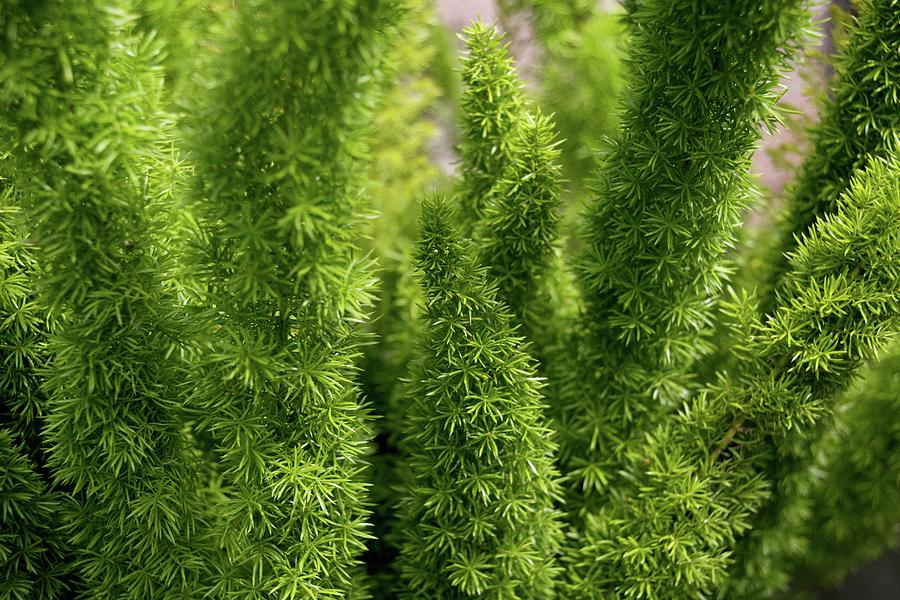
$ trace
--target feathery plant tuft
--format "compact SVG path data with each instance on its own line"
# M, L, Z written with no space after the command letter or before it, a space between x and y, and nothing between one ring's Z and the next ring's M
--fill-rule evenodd
M768 297L763 297L762 310L771 310L775 304L774 298L788 267L786 255L796 246L796 239L806 233L820 217L834 211L839 196L848 186L853 175L865 167L871 156L884 155L900 133L900 9L900 3L896 0L864 0L858 4L858 17L847 17L853 22L835 61L834 95L826 98L820 120L811 131L813 148L803 165L779 224L778 234L780 238L774 241L767 281L762 282Z
M369 433L355 381L360 339L358 329L372 296L371 268L353 255L362 201L355 173L365 153L356 138L368 113L368 94L396 2L384 1L305 3L242 2L227 21L209 87L192 115L189 145L197 170L194 185L195 208L199 221L194 262L198 283L196 308L209 327L193 395L201 430L211 439L223 486L211 534L221 543L227 557L214 576L213 593L224 596L300 598L323 597L363 597L366 584L356 576L366 536L366 492L362 456Z
M833 91L811 132L812 150L783 198L777 227L765 232L744 214L755 195L750 160L763 132L781 124L778 82L807 38L805 0L626 0L611 13L591 0L505 0L500 15L526 10L541 54L535 86L519 81L509 45L495 27L476 21L463 35L457 177L442 156L457 142L445 122L456 97L425 0L326 0L315 2L128 0L0 1L0 599L267 599L271 598L600 599L772 598L829 584L897 539L897 335L900 325L899 0L861 0L838 55ZM573 200L582 201L577 240L569 239ZM740 227L762 247L736 243ZM417 231L412 205L424 196Z
M427 200L423 208L416 261L425 298L421 340L411 369L406 426L401 443L403 467L409 471L409 481L400 504L399 529L402 542L398 565L404 584L401 598L551 598L559 569L554 560L563 536L558 512L553 505L560 492L553 460L555 446L550 432L542 423L542 401L533 359L529 357L515 331L509 312L496 297L496 287L486 281L484 268L477 266L472 248L455 231L453 211L447 201L438 197Z
M510 120L505 161L491 188L484 192L480 214L463 219L463 227L471 226L471 234L479 247L479 261L489 269L489 276L496 281L500 298L512 310L523 333L533 344L531 352L539 361L542 374L546 370L545 355L565 338L568 322L578 308L578 298L573 279L565 265L559 241L562 204L560 154L553 121L538 110L531 111L523 101L508 114ZM466 71L486 71L506 54L506 47L498 42L491 53L470 53L466 63ZM475 105L489 105L495 93L492 87L472 84L464 92ZM479 146L460 146L464 185L466 176L465 166L478 163ZM463 111L464 130L478 130L484 122L484 115L476 111ZM469 45L474 44L486 26L477 22L469 33ZM520 86L515 72L511 67L500 76ZM470 199L464 192L459 199L464 215ZM493 38L499 41L503 38L491 27Z
M864 360L873 358L897 330L900 317L900 287L897 280L900 191L897 174L900 162L896 159L872 162L868 171L856 178L834 215L818 223L792 255L785 302L775 315L760 323L755 302L737 301L731 307L736 327L741 333L739 372L726 375L694 398L675 416L660 423L627 451L623 480L613 492L617 502L589 517L586 540L572 559L575 589L586 597L602 597L611 591L624 597L675 598L706 596L721 588L739 535L746 533L772 487L777 449L810 428L814 417L833 405L834 392L845 386Z
M900 519L900 489L898 455L895 449L900 441L900 362L894 343L891 355L868 369L862 381L842 397L835 411L835 425L815 441L810 513L816 517L805 522L809 543L804 554L794 558L801 580L807 584L820 585L839 581L849 570L878 555L885 547L896 544Z
M767 596L789 584L791 559L807 554L804 526L810 517L807 496L815 489L809 480L810 444L829 427L836 396L848 386L864 361L873 360L897 330L896 251L895 247L897 210L900 188L897 181L898 160L872 157L865 175L856 177L831 214L823 216L790 256L792 271L787 274L776 313L766 318L764 332L742 354L743 361L766 361L788 374L774 384L766 374L765 381L753 385L768 387L763 406L753 407L747 416L738 414L729 432L747 429L746 418L756 422L751 426L770 433L774 453L763 469L779 483L736 553L739 560L730 584L742 597Z
M773 235L762 237L762 256L769 263L762 282L760 309L762 314L771 313L780 305L789 253L816 222L836 210L838 196L847 188L852 177L870 161L890 154L900 133L900 23L897 2L876 0L859 3L857 19L848 18L849 27L841 53L836 57L834 95L826 98L822 118L811 131L813 147L801 169ZM813 432L780 449L777 467L781 484L757 519L751 532L737 550L738 566L733 576L733 584L764 595L789 585L791 557L800 557L810 552L806 539L807 521L813 518L810 495L814 488L810 466L813 461L813 444L820 435L830 436L830 417L826 411L823 423Z
M0 545L0 599L57 598L70 589L69 574L71 570L67 545L59 530L62 524L59 518L64 499L57 490L51 488L39 432L47 411L47 400L41 389L39 372L47 358L47 338L49 323L31 288L38 264L22 235L21 216L14 188L6 178L0 198L0 360L3 367L0 383L0 463ZM0 158L0 165L7 167L10 155Z
M5 426L0 431L0 463L4 467L0 477L0 567L0 598L7 600L25 600L33 598L63 598L72 591L67 582L71 559L67 552L68 548L58 530L61 525L59 515L63 505L59 495L51 491L22 447L15 443L13 435Z
M460 214L464 234L469 235L482 217L489 193L495 182L501 176L510 156L517 123L521 115L523 101L520 82L516 76L508 44L495 28L477 20L464 31L467 53L463 60L462 79L465 87L461 99L463 121L460 133L461 141L459 153L462 158L459 196Z
M496 282L499 297L525 325L533 323L532 313L543 309L535 303L535 298L539 296L542 280L548 272L555 253L560 204L560 175L558 142L554 141L554 127L549 118L539 113L534 116L524 115L517 127L511 146L513 150L501 177L497 179L487 198L481 220L476 226L475 239L480 241L479 251L481 264L488 266L491 278Z
M0 363L4 367L0 379L0 422L10 425L18 438L22 441L29 456L43 467L45 459L39 435L41 426L47 410L45 393L40 389L41 379L38 373L47 359L47 337L51 324L35 296L33 283L37 273L38 263L28 245L26 229L22 227L22 213L11 178L3 178L0 193ZM12 158L8 155L0 158L0 168L10 165Z
M152 216L166 200L157 187L157 174L169 168L165 152L170 122L160 108L162 78L156 66L160 48L152 39L136 34L131 14L91 0L67 3L41 2L27 8L3 6L6 16L0 117L13 139L16 178L12 181L27 211L42 266L35 286L45 311L60 321L49 340L50 357L44 367L47 413L44 431L50 467L57 482L66 486L72 497L61 510L65 535L77 548L74 564L88 594L96 598L194 597L205 558L192 539L205 515L197 489L198 468L188 440L173 355L184 342L184 317L159 283L166 258L153 244L161 223Z
M726 3L654 0L640 3L629 17L632 28L629 86L625 93L619 133L613 140L600 168L593 201L584 212L583 237L587 250L577 265L586 304L572 344L556 360L572 365L552 404L560 429L560 457L563 473L569 477L570 510L587 514L603 504L631 440L662 415L676 411L692 392L691 365L709 353L714 304L728 269L723 259L751 192L747 163L763 126L772 127L777 120L774 104L778 94L772 89L785 66L805 13L798 0Z

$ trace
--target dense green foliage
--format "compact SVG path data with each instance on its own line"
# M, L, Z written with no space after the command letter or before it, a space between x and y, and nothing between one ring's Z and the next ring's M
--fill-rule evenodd
M166 115L160 110L162 78L155 65L160 48L132 31L133 22L124 14L86 2L40 3L6 23L3 131L14 137L14 186L29 214L32 234L39 242L41 268L35 285L44 310L59 320L49 340L44 385L48 398L44 432L48 463L58 483L66 486L71 499L60 509L68 539L77 547L74 564L88 594L95 598L194 597L203 557L192 549L193 538L206 511L197 490L199 469L187 435L173 356L184 341L184 316L159 282L167 260L154 243L161 223L151 217L164 200L157 184L169 168L164 150L169 140Z
M481 218L491 189L498 178L502 176L506 164L510 158L517 120L521 117L522 103L521 84L516 76L508 45L494 29L479 21L465 31L468 52L463 60L462 78L465 87L461 100L461 108L465 116L460 130L461 146L459 150L462 160L460 190L461 218L465 233L469 234Z
M535 47L534 83L519 79L510 42L496 27L476 20L463 33L460 65L449 66L445 36L429 0L216 1L210 0L0 0L0 599L408 599L775 598L816 590L900 541L898 346L900 321L900 6L897 0L861 0L841 35L831 87L796 179L775 202L778 226L759 232L745 214L756 197L750 159L764 133L782 124L778 82L810 37L804 0L633 0L608 11L592 0L506 0L498 3L504 23L521 17Z
M198 411L199 429L209 435L221 478L222 494L215 517L227 560L219 569L213 591L220 595L246 594L261 597L361 596L366 585L353 577L365 537L365 487L361 457L368 434L357 392L354 361L359 353L357 327L371 298L370 266L352 256L358 224L359 191L354 173L361 151L354 137L367 115L364 95L378 63L380 32L396 9L393 1L294 6L290 3L242 2L223 32L211 82L193 115L188 141L197 171L193 187L199 224L196 245L197 308L215 333L203 347L192 399Z
M504 11L514 13L524 11L530 14L533 28L542 50L539 89L540 103L545 110L552 111L562 138L562 157L568 184L580 191L597 166L597 154L607 137L614 135L618 117L617 103L623 86L622 68L625 31L618 13L599 9L595 0L504 0L498 3Z
M765 315L781 302L789 253L817 221L834 212L839 195L849 186L851 177L873 159L887 156L900 132L900 88L894 74L900 75L900 5L889 0L859 3L857 19L848 21L848 31L841 51L835 58L834 96L825 96L822 118L811 129L812 149L802 166L774 233L762 236L763 259L770 262L762 277L760 311ZM778 454L776 478L780 483L755 520L753 529L737 549L737 565L730 585L745 596L763 597L790 584L792 559L801 561L815 549L807 534L812 521L820 518L813 507L815 493L814 445L819 436L833 437L834 426L828 413L815 430L781 445Z
M721 292L725 252L729 248L750 188L747 165L762 124L772 125L776 95L772 90L804 14L796 0L733 5L717 2L679 3L661 0L642 3L634 13L630 86L627 91L620 133L613 141L599 173L595 195L585 214L583 236L588 250L578 265L586 305L567 353L556 359L572 365L553 406L560 423L562 472L570 477L572 509L590 512L603 503L633 436L641 436L653 420L676 411L690 394L692 364L709 352L713 302Z
M899 162L876 162L844 196L834 216L818 224L793 254L785 292L787 300L767 322L757 321L753 303L739 302L731 306L741 336L739 367L690 400L678 414L664 421L629 448L625 461L627 475L614 492L617 501L589 522L588 543L579 547L578 584L584 596L594 592L597 582L610 582L619 594L652 597L695 597L712 592L721 583L736 536L747 531L750 521L775 483L778 450L809 428L815 416L831 406L835 391L844 386L863 360L870 359L896 329L900 315L900 290L897 279L897 221L900 216L900 190L897 177Z
M480 262L488 267L492 279L496 282L500 299L509 307L522 323L532 329L544 307L536 302L554 256L559 216L560 200L558 156L552 122L542 114L533 117L527 114L520 122L513 142L517 150L510 158L502 174L496 181L488 196L483 216L476 229L475 239L479 241Z
M769 296L762 309L772 309L774 295L787 268L786 255L796 244L796 237L805 234L819 217L833 211L839 194L846 189L852 176L866 165L871 155L883 154L900 132L900 4L895 0L865 0L858 6L858 15L835 61L834 96L826 96L821 118L812 129L812 150L802 166L793 190L791 202L786 205L779 228L780 239L774 242L771 251L773 264L766 273L765 288Z
M861 382L842 398L835 410L835 424L815 442L816 458L812 489L813 503L809 512L818 518L808 520L806 533L810 539L806 553L793 559L801 564L805 582L813 585L837 581L852 568L875 556L887 545L896 543L897 525L900 520L900 488L897 446L900 441L900 392L899 359L893 347L893 354L870 368Z
M4 525L0 535L0 577L0 597L12 599L47 598L59 597L70 589L66 583L71 557L67 555L67 546L57 530L61 524L58 514L62 506L60 496L50 491L21 447L14 442L12 433L5 428L0 430L0 463L4 468L0 481L0 520Z
M436 198L424 206L416 263L426 299L419 352L412 365L407 414L402 443L402 467L410 479L399 509L402 543L398 566L406 584L400 596L408 598L552 598L557 566L554 559L563 536L558 513L552 505L559 494L551 433L542 423L542 402L532 360L521 347L522 340L515 335L507 309L496 298L496 288L486 281L484 269L477 266L473 253L455 232L447 202Z

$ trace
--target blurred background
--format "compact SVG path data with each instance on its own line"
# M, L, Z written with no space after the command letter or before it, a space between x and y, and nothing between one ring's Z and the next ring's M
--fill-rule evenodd
M595 150L603 136L614 133L618 70L625 68L612 59L622 53L620 25L613 19L585 27L579 39L559 38L556 45L546 41L553 38L553 22L536 22L535 15L527 10L529 0L434 0L436 30L430 41L437 46L438 64L443 60L446 67L445 76L452 79L461 45L457 35L475 18L496 23L508 36L521 78L542 111L554 114L564 145L565 174L569 181L570 207L576 207L589 194L584 187L596 162ZM814 23L801 60L783 80L784 94L782 105L786 110L785 124L773 133L766 132L762 144L752 160L761 191L761 200L748 219L753 228L763 227L778 208L778 198L790 181L806 147L805 127L816 120L817 99L827 92L831 69L830 62L840 31L832 23L853 11L852 0L817 0L813 5ZM802 595L823 600L883 600L900 599L900 551L894 550L854 571L839 586L823 589L804 589ZM456 140L454 115L449 113L435 115L436 130L430 145L430 157L445 177L452 174L456 165L454 150ZM597 0L601 8L615 13L615 0ZM444 81L439 83L451 97L458 82ZM585 5L593 0L571 0L571 6ZM597 61L598 56L611 58Z

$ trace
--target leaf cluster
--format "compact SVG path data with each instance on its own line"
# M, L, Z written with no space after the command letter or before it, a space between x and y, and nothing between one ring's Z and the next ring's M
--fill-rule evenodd
M553 459L554 446L549 429L542 424L543 406L535 366L515 332L508 310L497 300L495 286L486 282L485 268L477 266L473 252L454 230L454 216L447 201L435 197L424 204L416 260L425 296L423 335L411 369L406 426L401 444L409 480L400 505L399 529L402 540L399 568L405 584L399 597L468 598L552 598L558 568L554 559L561 543L562 529L554 503L560 491Z

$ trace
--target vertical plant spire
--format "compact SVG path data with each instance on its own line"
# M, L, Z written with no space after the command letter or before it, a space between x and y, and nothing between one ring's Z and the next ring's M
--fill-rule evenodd
M37 598L50 600L64 597L73 591L66 585L66 576L71 567L66 545L60 532L63 503L60 495L48 490L48 486L20 445L16 443L11 430L5 426L0 426L0 464L3 468L0 474L0 599L11 600Z
M774 86L781 74L805 13L801 0L770 0L741 2L649 0L638 5L628 19L632 32L629 87L625 97L620 130L602 164L594 192L596 199L584 212L583 237L587 250L579 265L586 309L582 319L580 341L569 344L578 351L576 363L554 404L562 432L560 452L564 474L569 476L574 511L584 502L600 501L617 474L630 441L656 419L677 409L691 393L691 366L708 352L714 305L727 270L723 259L751 190L748 172L749 156L759 139L761 125L772 126L776 119Z
M777 450L814 426L817 419L833 405L835 394L848 385L859 366L876 355L900 328L900 160L874 161L866 172L857 177L833 214L817 223L791 256L791 269L785 283L785 304L763 324L758 319L756 306L742 302L732 306L741 334L739 369L692 399L675 417L661 422L626 453L625 473L612 493L615 501L589 518L588 532L572 563L572 581L577 593L599 598L610 592L622 597L657 598L687 598L713 594L723 583L739 536L751 529L753 515L765 504L770 490L777 484Z
M364 446L369 435L355 381L359 345L357 325L363 318L373 290L369 266L353 257L361 212L360 184L355 173L364 172L364 150L357 137L367 118L371 84L398 2L391 1L266 2L242 0L231 17L210 75L211 86L198 104L189 139L196 166L195 209L200 225L196 266L201 289L198 298L210 327L195 393L203 429L214 439L224 494L213 530L228 556L213 584L214 594L257 598L363 597L365 584L355 577L366 534L366 485L361 475Z
M416 262L426 300L422 323L424 332L411 370L407 427L402 438L403 462L410 475L400 507L401 548L398 566L402 579L401 598L553 598L558 568L554 560L563 537L558 512L552 505L559 492L553 457L555 446L549 430L542 424L542 402L533 360L523 350L506 308L496 298L496 288L486 282L484 269L477 266L470 249L459 238L448 202L435 197L424 204Z
M517 122L521 115L523 103L520 83L517 79L507 43L494 27L477 21L463 31L468 53L463 60L463 82L465 87L461 101L463 115L460 149L462 181L459 189L460 215L464 234L470 235L483 215L491 188L499 180L510 157Z
M40 438L40 431L47 409L45 393L40 389L42 380L38 372L47 361L47 337L50 327L49 320L34 292L34 280L38 275L38 265L22 226L22 210L13 184L14 172L0 175L0 250L0 374L0 422L9 424L23 445L27 454L43 468L45 460ZM0 156L0 173L12 169L14 161L10 155Z
M554 141L553 122L539 112L535 115L524 115L511 144L512 150L502 175L493 186L476 231L476 238L480 243L480 263L488 267L488 273L497 286L498 298L506 304L522 324L531 325L533 313L538 310L539 288L553 258L557 237L560 203L560 176L558 143Z
M0 122L4 138L12 139L14 185L23 201L41 267L36 285L43 310L60 321L49 342L50 358L44 368L48 406L44 435L53 476L73 495L61 513L63 531L76 549L74 564L84 584L83 593L98 598L196 597L205 556L193 537L206 511L197 492L199 471L187 436L173 357L182 343L186 326L162 286L162 274L170 268L164 252L155 245L165 210L165 196L156 185L170 167L161 150L169 136L167 116L160 110L162 81L158 68L159 46L133 32L133 16L106 3L78 0L72 2L2 3Z
M797 240L810 230L817 220L835 209L839 196L848 186L853 175L865 168L871 156L884 156L900 134L900 9L900 0L862 0L858 7L858 17L848 16L851 23L848 34L835 60L834 94L826 97L820 121L812 129L812 150L803 164L798 179L790 190L787 206L780 220L777 239L769 260L771 264L764 286L761 307L764 313L772 311L777 303L775 295L781 285L789 267L787 256L797 245Z
M760 309L762 314L772 314L783 303L790 253L819 220L835 211L840 194L850 185L851 178L874 159L893 152L900 135L900 4L895 0L865 0L858 5L858 17L847 17L849 29L835 61L834 94L826 97L821 119L812 129L812 150L801 168L798 179L788 193L786 206L776 222L774 233L761 237L763 262L767 269L762 282ZM789 558L806 554L806 520L810 518L810 498L814 439L831 428L826 422L808 436L798 437L780 449L776 469L781 482L737 551L738 560L728 589L735 594L766 594L790 584Z
M615 133L618 101L622 86L622 64L625 35L621 11L617 9L607 10L594 0L501 0L498 4L503 14L527 12L537 41L540 45L540 104L546 110L551 110L561 136L563 171L573 190L581 197L588 179L597 168L597 150L606 138Z
M72 590L67 576L71 569L60 521L64 498L62 494L52 489L40 436L40 429L47 412L46 398L41 389L39 372L47 358L46 336L50 327L32 288L38 265L17 225L21 217L11 173L0 176L0 268L0 410L0 599L39 598L55 599ZM0 173L12 165L12 157L0 155Z

